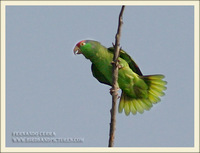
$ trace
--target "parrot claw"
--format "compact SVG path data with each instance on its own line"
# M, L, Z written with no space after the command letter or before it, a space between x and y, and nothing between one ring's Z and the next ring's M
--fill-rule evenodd
M112 61L111 64L114 64L116 62Z
M118 63L121 61L118 59L117 61L119 62L115 63L116 62L112 61L111 64L116 64L116 66L120 69L124 67Z
M113 94L115 90L112 88L110 88L110 94L112 95ZM119 90L119 88L117 88L117 93ZM121 96L118 96L118 100L119 98Z
M123 68L123 66L119 64L117 65L119 69Z

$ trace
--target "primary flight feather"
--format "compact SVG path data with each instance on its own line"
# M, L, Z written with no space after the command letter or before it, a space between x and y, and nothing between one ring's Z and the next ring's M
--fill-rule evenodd
M119 105L117 110L121 113L124 109L125 114L128 115L131 113L136 114L137 112L142 113L146 110L148 110L156 103L160 101L160 97L164 95L164 90L166 90L165 86L167 82L163 80L164 75L143 75L139 68L132 58L124 51L120 49L120 54L119 61L120 67L118 73L118 86L122 91ZM114 49L113 47L107 48L101 45L99 42L91 40L83 40L76 44L74 51L75 54L82 54L93 63L91 67L93 76L101 83L106 84L112 86L112 65L111 63L113 59Z

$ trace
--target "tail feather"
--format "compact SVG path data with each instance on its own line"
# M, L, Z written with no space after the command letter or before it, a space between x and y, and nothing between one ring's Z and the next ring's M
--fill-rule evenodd
M161 86L152 84L151 87L153 89L158 91L159 92L160 92L167 89L165 86Z
M165 93L163 91L167 89L165 86L168 83L165 81L163 81L164 76L162 75L150 75L146 76L140 76L140 79L144 79L142 80L147 84L148 88L148 97L143 97L133 98L129 96L123 91L122 92L118 109L119 113L121 113L124 109L125 114L129 116L130 112L135 115L138 112L142 114L144 111L145 110L150 110L153 105L160 101L160 97L165 95ZM142 90L141 92L143 92Z
M133 115L134 113L134 116L137 112L137 110L133 102L130 102L130 109Z
M138 102L142 108L144 108L146 110L150 110L151 106L150 108L145 102L142 102L142 100L138 100Z
M140 100L137 100L134 104L136 108L139 113L143 113L144 112L144 108L142 106L140 102Z
M143 99L142 103L143 101L149 108L149 109L154 105L148 100L150 99Z
M130 109L128 100L127 102L126 100L124 105L126 106L124 106L125 114L128 115L130 114Z

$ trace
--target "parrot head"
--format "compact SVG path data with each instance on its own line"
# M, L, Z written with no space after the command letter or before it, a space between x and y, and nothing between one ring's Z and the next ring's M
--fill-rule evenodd
M96 41L90 40L83 40L79 42L78 42L75 47L73 51L75 55L78 54L82 54L88 59L89 59L96 54L97 48L97 47L100 43Z

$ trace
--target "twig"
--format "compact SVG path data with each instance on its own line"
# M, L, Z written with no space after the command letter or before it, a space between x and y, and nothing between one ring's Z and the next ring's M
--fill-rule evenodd
M117 84L118 78L118 70L119 62L118 60L120 48L120 43L121 31L121 27L123 23L122 18L125 6L123 5L120 12L119 17L117 33L115 37L114 53L113 62L113 69L112 74L113 74L112 78L113 84L112 82L112 87L111 91L112 95L112 107L110 111L111 113L110 131L109 136L109 143L108 147L113 147L114 145L115 132L116 126L116 115L117 105L116 105L118 97L118 82Z

